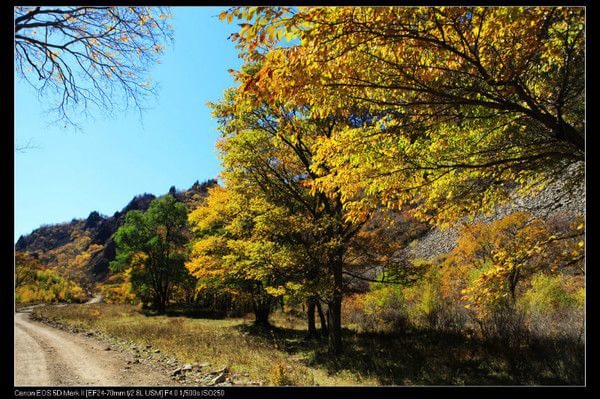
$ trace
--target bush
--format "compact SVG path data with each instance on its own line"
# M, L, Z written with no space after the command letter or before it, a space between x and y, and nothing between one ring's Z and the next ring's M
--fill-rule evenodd
M128 282L121 282L123 283L108 284L104 284L98 285L99 294L103 296L103 301L107 303L124 304L136 304L137 302L135 295L131 291L131 284Z
M407 327L408 317L406 303L401 289L397 286L375 286L373 290L364 294L357 294L346 299L343 309L345 322L355 325L359 331L372 332L394 332L403 330Z
M478 320L483 337L487 339L492 339L500 341L505 347L516 348L528 343L531 335L527 327L526 318L526 313L519 309L508 307L503 304L496 306L489 305L485 317Z
M276 386L286 386L293 385L293 382L289 374L288 368L285 364L280 362L273 366L270 371L270 379L272 384Z
M433 262L429 267L421 283L412 287L408 287L403 290L408 306L409 322L414 325L423 328L444 331L462 331L470 320L470 313L464 307L458 294L462 285L457 285L456 272L455 268L445 267Z
M525 292L518 304L529 314L529 327L533 333L539 336L551 336L559 338L571 338L582 339L584 330L584 308L585 292L583 286L583 279L579 277L562 275L545 275L541 274L533 277L530 289Z

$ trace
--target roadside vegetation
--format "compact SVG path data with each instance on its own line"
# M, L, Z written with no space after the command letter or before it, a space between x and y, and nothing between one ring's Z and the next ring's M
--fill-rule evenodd
M33 309L36 314L83 331L97 331L134 343L139 346L150 345L182 363L200 363L211 369L229 368L230 373L241 376L241 383L258 382L265 385L351 386L358 385L459 385L548 384L553 385L580 384L583 366L582 345L559 339L532 339L518 343L516 350L506 351L506 342L498 339L470 338L462 334L421 327L408 329L401 332L359 332L353 327L344 329L344 354L334 359L330 357L321 339L307 339L303 321L292 314L279 311L273 315L273 326L267 330L254 327L251 318L208 319L177 316L152 315L131 305L90 304L59 307L47 306Z

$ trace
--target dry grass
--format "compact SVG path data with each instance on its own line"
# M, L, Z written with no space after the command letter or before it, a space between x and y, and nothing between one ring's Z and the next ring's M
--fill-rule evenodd
M150 316L129 305L96 304L36 308L35 312L61 323L86 330L94 330L141 345L148 344L182 363L209 363L212 369L228 366L232 373L247 375L248 381L261 381L267 385L300 385L341 386L375 385L579 385L583 383L584 370L583 343L564 341L536 341L525 347L509 348L502 342L469 338L457 333L415 329L394 334L359 333L344 328L344 352L336 358L327 353L325 340L306 340L305 322L286 313L276 312L271 319L275 327L268 329L256 329L249 318L225 319L220 320L184 317Z
M306 356L291 356L281 349L274 334L269 340L270 332L257 332L253 330L251 321L242 319L228 319L222 320L143 315L136 307L127 305L89 304L58 307L47 306L35 309L36 313L46 318L74 327L85 330L93 330L140 345L150 345L170 357L175 357L180 363L209 363L211 368L221 368L226 365L234 374L247 375L248 381L261 381L266 385L377 385L377 379L363 380L350 371L329 372L324 368L306 366Z

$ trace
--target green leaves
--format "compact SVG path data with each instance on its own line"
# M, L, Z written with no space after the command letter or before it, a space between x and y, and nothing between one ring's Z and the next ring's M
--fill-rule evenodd
M162 311L168 302L172 287L186 278L187 272L184 268L184 262L187 256L186 245L188 240L186 235L187 223L187 210L184 204L179 202L171 194L166 196L153 200L146 212L134 210L126 214L124 224L117 231L114 236L117 247L116 260L110 263L111 270L119 272L129 270L131 283L133 291L144 301L151 301L157 310Z

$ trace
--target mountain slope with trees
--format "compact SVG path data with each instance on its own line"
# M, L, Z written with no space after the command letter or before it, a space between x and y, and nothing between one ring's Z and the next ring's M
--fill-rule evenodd
M113 235L124 222L127 213L134 210L145 211L149 208L151 201L155 199L154 195L146 193L135 197L120 211L115 212L112 216L104 216L95 211L91 212L86 219L74 219L70 222L43 226L26 235L20 237L15 244L15 252L20 253L27 253L39 262L40 266L57 271L67 278L76 282L90 291L96 283L106 281L110 274L109 263L115 260L116 252L116 246ZM189 209L195 207L206 194L208 188L216 185L216 180L209 180L202 183L196 182L190 189L178 191L173 186L169 191Z

